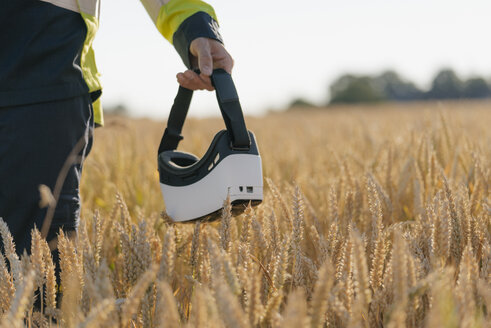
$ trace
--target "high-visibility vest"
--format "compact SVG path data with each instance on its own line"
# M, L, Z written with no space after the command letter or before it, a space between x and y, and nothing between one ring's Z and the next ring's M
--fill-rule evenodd
M102 90L102 86L100 80L100 75L97 69L94 52L92 44L99 26L100 8L100 4L101 0L41 0L66 9L80 13L87 27L87 33L82 52L80 63L84 79L91 93ZM213 7L208 4L199 0L141 0L148 13L160 32L168 41L172 43L174 34L181 24L188 18L198 12L203 12L209 14L216 22L217 20ZM100 97L93 102L94 116L94 122L103 126L103 115Z

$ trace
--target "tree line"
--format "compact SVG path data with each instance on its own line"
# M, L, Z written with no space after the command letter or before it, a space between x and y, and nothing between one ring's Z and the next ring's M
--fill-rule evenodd
M426 90L421 89L412 82L401 77L397 72L390 70L374 76L346 74L341 76L332 83L329 88L330 92L330 99L327 104L343 104L364 103L388 101L411 101L434 100L471 99L481 99L491 97L491 84L483 78L478 76L466 79L462 79L451 69L442 69L436 74L431 83L430 87ZM292 102L290 107L305 107L314 106L309 101L302 99L297 99Z

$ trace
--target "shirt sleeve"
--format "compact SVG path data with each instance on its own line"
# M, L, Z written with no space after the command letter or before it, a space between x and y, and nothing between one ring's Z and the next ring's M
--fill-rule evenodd
M191 68L189 49L190 43L195 39L199 37L205 37L213 39L223 43L223 41L219 32L219 28L215 12L212 6L205 2L200 0L140 0L143 4L160 33L171 43L172 43L182 59L187 68Z

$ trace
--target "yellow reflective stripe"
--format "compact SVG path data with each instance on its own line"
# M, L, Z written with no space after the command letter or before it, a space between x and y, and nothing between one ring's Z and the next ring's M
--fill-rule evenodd
M92 43L99 25L98 19L94 16L82 12L81 14L87 27L87 34L81 54L81 67L84 79L88 87L90 92L101 90L102 86L100 82L100 75L98 72L95 60L94 51L92 47ZM94 122L103 126L103 115L100 100L97 100L94 104Z
M200 0L172 0L161 7L157 20L156 25L158 29L161 33L169 42L173 43L173 36L176 31L184 20L196 13L201 11L210 15L213 19L217 21L216 15L212 6Z
M169 2L169 0L140 0L149 15L154 23L155 25L158 17L161 6Z
M102 126L104 125L104 120L102 106L101 101L101 97L100 97L92 104L93 106L94 122L99 125Z
M81 61L82 71L84 75L84 78L89 88L89 91L92 92L101 89L101 85L99 79L99 74L96 66L94 52L92 48L92 43L94 39L96 32L98 28L98 23L97 19L93 16L81 13L87 27L87 35L84 44L81 56Z

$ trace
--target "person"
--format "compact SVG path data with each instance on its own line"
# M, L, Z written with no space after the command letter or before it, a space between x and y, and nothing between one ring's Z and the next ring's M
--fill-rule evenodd
M80 213L80 201L79 188L83 163L91 148L93 127L104 124L100 99L102 90L92 44L99 22L100 0L0 0L0 216L7 224L13 236L17 253L22 254L24 250L31 251L31 230L36 226L48 241L51 249L56 250L56 236L60 228L70 234L76 231ZM213 8L202 0L141 0L149 15L162 35L172 43L188 69L178 74L177 79L182 86L193 90L202 89L213 90L210 78L213 68L222 68L231 73L234 61L224 47ZM56 203L40 204L42 193L50 189ZM195 73L192 68L199 68L200 74Z

